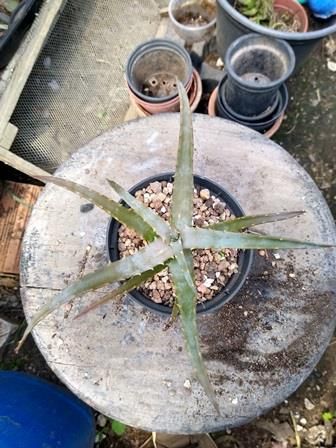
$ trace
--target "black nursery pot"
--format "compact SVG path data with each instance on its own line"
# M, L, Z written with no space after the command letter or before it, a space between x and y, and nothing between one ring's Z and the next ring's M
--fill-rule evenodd
M238 256L238 273L232 275L225 287L215 296L210 300L202 304L197 304L197 313L203 313L216 311L235 296L242 287L251 268L254 254L254 250L240 250ZM236 217L243 216L244 212L238 202L225 190L219 185L208 179L194 175L194 184L203 188L209 189L211 193L223 201ZM111 218L108 228L107 235L108 253L111 261L115 261L120 258L118 244L120 223ZM148 309L155 312L166 315L171 315L172 308L165 305L155 303L137 289L129 293L134 300ZM157 181L164 181L173 182L174 173L166 173L153 176L145 179L131 188L129 192L134 195L136 191L146 187L151 183Z
M243 35L249 33L257 33L261 35L284 40L290 44L295 53L297 66L300 66L308 57L318 42L323 38L336 32L336 16L323 21L323 27L309 32L286 32L272 29L258 24L249 19L239 12L234 6L235 0L217 0L217 45L219 54L223 59L229 46L234 40Z
M3 69L14 55L20 44L26 32L36 17L43 0L22 0L13 12L11 16L7 31L0 38L0 69Z
M186 50L178 44L168 39L153 39L136 47L129 57L126 66L126 76L128 85L135 95L145 101L153 103L161 103L172 99L177 96L176 77L182 82L187 90L191 82L193 69L190 56Z
M216 111L219 116L243 125L262 133L263 133L270 129L287 108L288 102L288 91L286 85L284 84L280 87L275 104L262 114L252 117L241 115L234 112L227 103L225 93L226 91L225 86L227 79L226 74L219 85L216 106Z
M245 116L253 117L262 114L275 104L280 86L287 80L294 70L295 64L295 55L290 45L283 41L254 34L250 34L241 37L232 43L228 49L225 58L225 66L227 73L226 91L225 92L226 100L230 108L236 113Z

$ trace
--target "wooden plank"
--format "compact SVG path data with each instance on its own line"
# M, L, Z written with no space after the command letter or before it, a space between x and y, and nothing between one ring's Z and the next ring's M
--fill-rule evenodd
M18 131L18 128L14 125L10 123L8 123L3 136L1 140L0 138L0 146L5 149L9 150L11 147Z
M21 244L25 227L30 215L32 206L36 201L40 191L41 187L30 185L11 182L6 182L1 196L0 207L0 275L12 276L19 273L19 264Z

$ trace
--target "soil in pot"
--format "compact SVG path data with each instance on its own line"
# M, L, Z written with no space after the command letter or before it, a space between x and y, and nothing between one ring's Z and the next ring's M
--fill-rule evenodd
M212 299L220 292L234 274L238 272L238 251L234 249L226 249L221 251L209 250L194 250L193 254L195 281L197 288L198 295L197 299L198 303L203 303ZM208 189L196 186L194 190L194 207L193 222L195 226L202 227L219 221L232 219L234 216L228 206L214 195ZM173 183L165 181L154 181L134 194L137 198L166 220L169 219L173 187ZM167 268L142 285L140 291L154 302L172 307L175 295L172 282ZM118 248L121 257L132 254L145 245L144 241L133 231L124 226L120 226Z
M257 1L235 0L235 7L238 11L249 19L258 24L275 30L286 32L302 32L307 31L307 18L303 9L299 4L296 8L300 8L299 14L289 8L290 4L275 1L271 0L261 0Z
M298 18L294 15L287 11L277 10L275 10L273 14L271 24L271 28L281 31L300 32L301 30L301 23Z
M204 26L210 23L214 18L216 14L216 8L215 4L211 1L207 0L200 0L202 1L188 2L180 7L174 12L175 18L179 23L186 26L199 27Z

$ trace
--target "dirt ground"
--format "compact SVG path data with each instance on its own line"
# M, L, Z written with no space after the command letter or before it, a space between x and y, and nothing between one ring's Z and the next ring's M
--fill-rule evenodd
M329 38L320 46L296 76L289 81L290 102L286 117L282 127L274 139L291 153L307 170L315 180L323 193L335 217L336 215L336 152L334 148L336 140L336 70L332 62L336 62L336 39ZM265 416L246 426L211 435L219 448L283 448L336 447L336 436L334 432L336 409L336 339L331 342L321 361L308 379L293 396ZM19 370L32 373L55 382L59 382L47 366L31 338L23 348L19 356L14 355L13 347L22 330L22 324L7 346L0 363L0 369ZM97 426L97 439L96 448L141 448L153 446L151 434L129 428L119 437L112 429L112 422L103 416L96 414ZM24 318L17 288L0 288L0 316L21 324Z

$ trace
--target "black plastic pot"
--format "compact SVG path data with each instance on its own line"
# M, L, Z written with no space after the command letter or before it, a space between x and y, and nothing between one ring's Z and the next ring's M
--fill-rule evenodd
M227 72L227 76L225 96L227 103L233 111L240 115L253 117L264 113L270 108L274 107L280 86L287 80L294 70L295 64L295 56L293 51L289 44L284 41L282 41L255 34L248 34L239 38L232 43L228 49L225 58L225 68Z
M240 250L238 257L238 272L232 276L223 290L212 299L202 304L197 304L197 313L213 312L221 307L235 296L242 287L251 268L253 259L254 251L250 250ZM195 175L194 180L195 185L208 189L225 203L235 216L243 216L244 212L239 204L227 191L217 184L208 179ZM118 241L119 237L118 232L120 225L116 220L112 219L110 222L107 233L108 254L111 261L115 261L119 259ZM133 299L148 309L155 312L166 315L170 315L172 310L171 308L165 305L155 303L146 296L137 290L133 290L130 294ZM130 193L134 195L136 191L146 187L152 182L157 181L164 181L173 182L174 173L166 173L153 176L145 179L130 189Z
M23 0L13 12L10 19L6 33L0 37L0 69L5 67L13 56L18 48L26 32L33 21L41 5L42 0Z
M228 105L225 96L225 87L226 75L219 85L216 107L217 115L248 127L257 131L263 133L270 129L284 112L288 105L288 91L285 83L281 86L278 92L278 98L275 107L263 114L253 117L241 115L234 112Z
M287 32L274 30L257 24L238 12L234 7L235 0L217 0L217 45L220 56L224 59L227 49L232 42L240 36L251 32L256 33L273 38L281 39L287 41L292 47L295 53L297 67L301 65L309 55L317 43L323 38L335 32L336 32L336 16L323 22L323 28L307 32Z
M148 102L159 103L170 100L177 96L176 77L183 83L187 90L191 83L193 67L189 54L183 47L172 41L164 39L154 39L137 46L128 59L126 69L126 75L128 86L136 96Z

